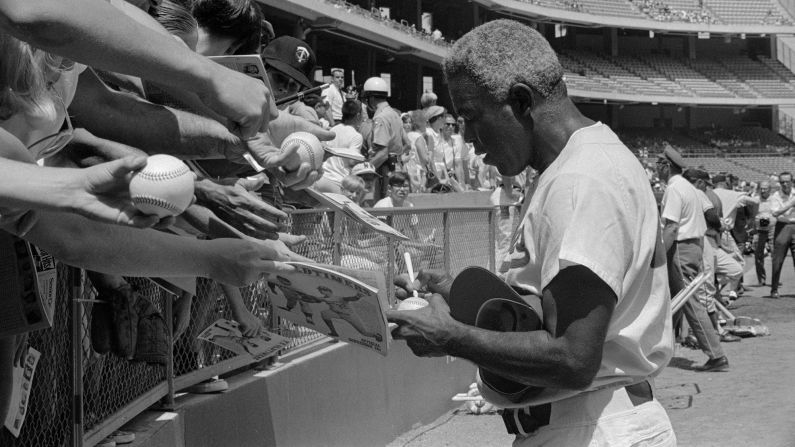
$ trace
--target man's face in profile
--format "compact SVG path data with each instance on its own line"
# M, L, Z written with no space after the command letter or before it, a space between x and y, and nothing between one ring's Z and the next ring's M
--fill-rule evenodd
M464 141L473 143L476 154L485 154L484 163L495 166L502 175L514 176L520 174L531 162L534 156L533 140L534 142L533 128L527 129L517 120L512 108L506 102L498 103L486 92L463 75L449 79L449 91L457 113L464 119L465 127Z
M786 196L790 196L792 189L792 175L781 175L779 180L781 187L781 192Z

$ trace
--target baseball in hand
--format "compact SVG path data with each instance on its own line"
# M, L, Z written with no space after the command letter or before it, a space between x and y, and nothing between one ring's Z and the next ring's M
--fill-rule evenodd
M317 170L322 166L324 157L324 149L319 139L314 135L308 132L300 131L288 135L281 144L280 151L283 152L296 143L299 145L297 152L298 157L292 158L282 167L288 172L297 170L302 162L309 163L313 170Z
M158 154L148 157L146 166L134 174L129 185L131 199L134 204L141 212L162 218L181 214L191 204L194 194L194 175L183 161L170 155Z
M425 307L429 305L428 301L422 298L414 297L410 297L398 303L397 311L416 310Z

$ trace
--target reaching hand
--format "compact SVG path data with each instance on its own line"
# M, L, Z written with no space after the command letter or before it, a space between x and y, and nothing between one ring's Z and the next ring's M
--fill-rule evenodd
M146 157L127 157L83 169L72 169L73 181L68 184L74 190L69 196L72 200L69 209L90 219L103 222L142 228L146 228L158 225L167 226L173 223L174 217L160 219L156 216L141 213L132 203L129 193L129 183L133 173L146 165Z
M277 239L282 221L288 217L285 213L268 204L245 188L261 186L261 182L239 182L232 186L223 185L204 179L196 183L196 192L199 204L207 207L220 218L246 235L260 239Z
M293 115L286 111L280 111L279 116L270 123L268 132L272 140L274 145L279 146L291 134L295 132L302 131L308 132L316 136L321 141L328 141L335 138L335 133L328 130L324 130L322 127L303 118Z
M252 283L261 277L263 273L289 273L295 271L294 267L279 261L297 260L292 257L303 258L276 244L278 241L265 241L230 239L216 239L206 242L211 253L209 277L223 284L238 287L242 287Z
M209 65L213 71L209 90L199 94L199 98L209 107L229 119L233 126L232 131L239 134L242 139L247 139L268 128L269 122L277 117L279 113L275 105L272 94L262 82L244 74L232 71L218 64L213 63Z
M246 337L254 337L266 331L265 327L262 320L254 315L246 309L236 312L233 309L233 319L240 324L239 328L242 334Z
M411 282L407 274L402 274L395 277L394 282L396 287L395 294L398 299L404 299L410 296L416 291L422 294L428 291L440 295L445 299L449 298L450 289L453 279L450 275L441 270L429 269L420 269L414 282Z

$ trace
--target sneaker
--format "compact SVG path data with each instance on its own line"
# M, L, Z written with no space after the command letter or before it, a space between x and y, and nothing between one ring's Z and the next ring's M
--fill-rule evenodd
M691 334L686 337L685 338L682 344L684 346L688 347L692 349L700 349L698 341L695 336Z
M726 355L718 358L713 359L709 359L705 364L700 366L696 368L696 371L703 372L712 372L723 371L729 368L729 363Z
M109 436L105 439L115 442L116 445L127 444L132 443L135 439L135 433L121 430L115 431Z
M732 334L728 332L724 332L724 333L720 335L720 341L726 343L734 342L738 342L741 341L741 338Z
M736 291L730 291L728 295L728 299L730 302L738 299L738 295Z
M777 299L780 298L779 293L777 290L772 290L770 293L769 297L773 299Z
M202 394L215 393L225 391L229 389L228 382L223 379L216 378L212 378L205 381L192 386L185 389L186 392L194 394Z

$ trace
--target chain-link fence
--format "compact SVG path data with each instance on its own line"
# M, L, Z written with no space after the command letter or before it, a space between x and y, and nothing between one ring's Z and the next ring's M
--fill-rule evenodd
M200 277L196 282L195 295L172 288L165 289L146 278L110 278L114 292L110 293L101 276L90 276L99 282L96 287L83 272L61 265L58 269L58 295L53 328L32 333L28 343L42 353L35 375L26 419L19 437L15 439L5 429L0 432L0 446L93 446L142 411L158 402L166 409L173 403L174 392L251 364L249 360L197 338L200 332L219 318L259 318L263 326L293 341L280 355L325 338L322 334L272 316L267 281L263 278L245 289L230 288ZM394 276L407 271L404 254L408 252L415 270L422 268L443 269L454 275L468 265L480 265L495 269L495 208L452 209L376 209L372 212L409 237L408 241L395 241L371 230L341 213L323 210L293 211L288 222L292 234L306 237L305 241L293 247L296 252L319 262L357 269L383 270L390 285ZM389 301L394 304L392 289L388 287ZM137 335L128 335L133 327L138 327ZM275 358L260 363L266 368ZM233 305L236 299L243 307Z

